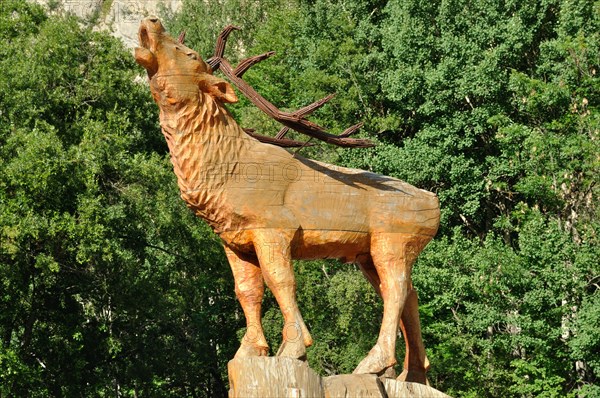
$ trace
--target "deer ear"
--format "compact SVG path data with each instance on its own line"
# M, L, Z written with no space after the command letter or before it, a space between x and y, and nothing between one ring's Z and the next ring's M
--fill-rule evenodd
M226 103L234 103L238 101L238 99L233 89L229 83L219 78L212 75L206 74L203 80L203 85L208 93L216 99Z

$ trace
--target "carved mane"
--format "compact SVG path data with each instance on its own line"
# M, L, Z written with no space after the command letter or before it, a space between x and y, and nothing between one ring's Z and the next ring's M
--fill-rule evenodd
M217 232L228 229L231 225L231 210L227 202L227 193L224 189L226 182L235 172L234 167L253 145L262 145L255 139L247 135L233 120L227 109L207 94L198 90L198 102L187 102L184 106L172 111L166 111L161 108L160 124L168 145L174 170L177 177L182 199L197 215L205 219Z

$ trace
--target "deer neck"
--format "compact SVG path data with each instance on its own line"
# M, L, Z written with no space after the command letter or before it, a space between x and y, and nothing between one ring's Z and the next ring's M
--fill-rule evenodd
M205 219L217 233L229 229L231 221L231 210L227 202L225 185L232 176L240 160L247 152L251 138L247 136L224 107L209 100L203 104L164 110L161 106L160 117L161 127L169 148L172 162L182 197L188 206L199 216Z

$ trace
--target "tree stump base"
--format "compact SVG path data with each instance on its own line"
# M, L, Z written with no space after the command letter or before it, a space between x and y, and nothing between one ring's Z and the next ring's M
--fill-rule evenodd
M284 398L432 398L451 398L429 386L416 383L400 382L390 378L381 378L374 375L339 375L322 378L308 366L307 362L290 358L276 357L249 357L231 360L228 364L229 383L230 387L229 398L267 398L271 397Z

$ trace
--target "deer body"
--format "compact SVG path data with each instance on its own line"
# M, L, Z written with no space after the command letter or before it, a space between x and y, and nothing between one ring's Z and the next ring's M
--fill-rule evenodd
M136 49L136 60L148 70L152 94L160 109L161 128L168 144L182 199L199 216L206 220L221 238L234 275L237 296L246 315L247 331L237 355L267 355L267 344L262 331L260 309L265 281L273 292L284 315L283 343L277 355L303 358L312 340L296 304L292 259L336 258L357 264L384 300L384 318L377 343L355 371L359 373L381 373L396 363L394 351L398 324L402 327L408 345L402 380L424 382L428 365L421 339L416 296L410 280L411 268L418 254L436 233L439 223L439 207L436 195L395 179L360 170L339 167L293 155L280 147L262 143L246 134L233 119L222 103L237 100L227 83L213 76L207 65L191 50L167 36L157 19L145 19L140 28L141 48Z
M189 119L175 110L174 114L161 114L161 125L168 144L183 199L198 215L205 219L226 242L234 244L237 231L269 227L303 231L303 235L312 236L311 232L345 232L363 240L366 235L388 232L433 236L437 228L438 203L434 194L414 187L400 180L360 170L335 166L293 155L279 147L262 143L246 134L237 124L220 125L220 118L232 120L229 114L205 115L206 120L197 120L198 129L189 129ZM320 253L310 253L309 257L322 258ZM200 109L196 109L190 114L201 114ZM205 126L213 127L210 132L205 131ZM173 119L181 122L172 125Z

